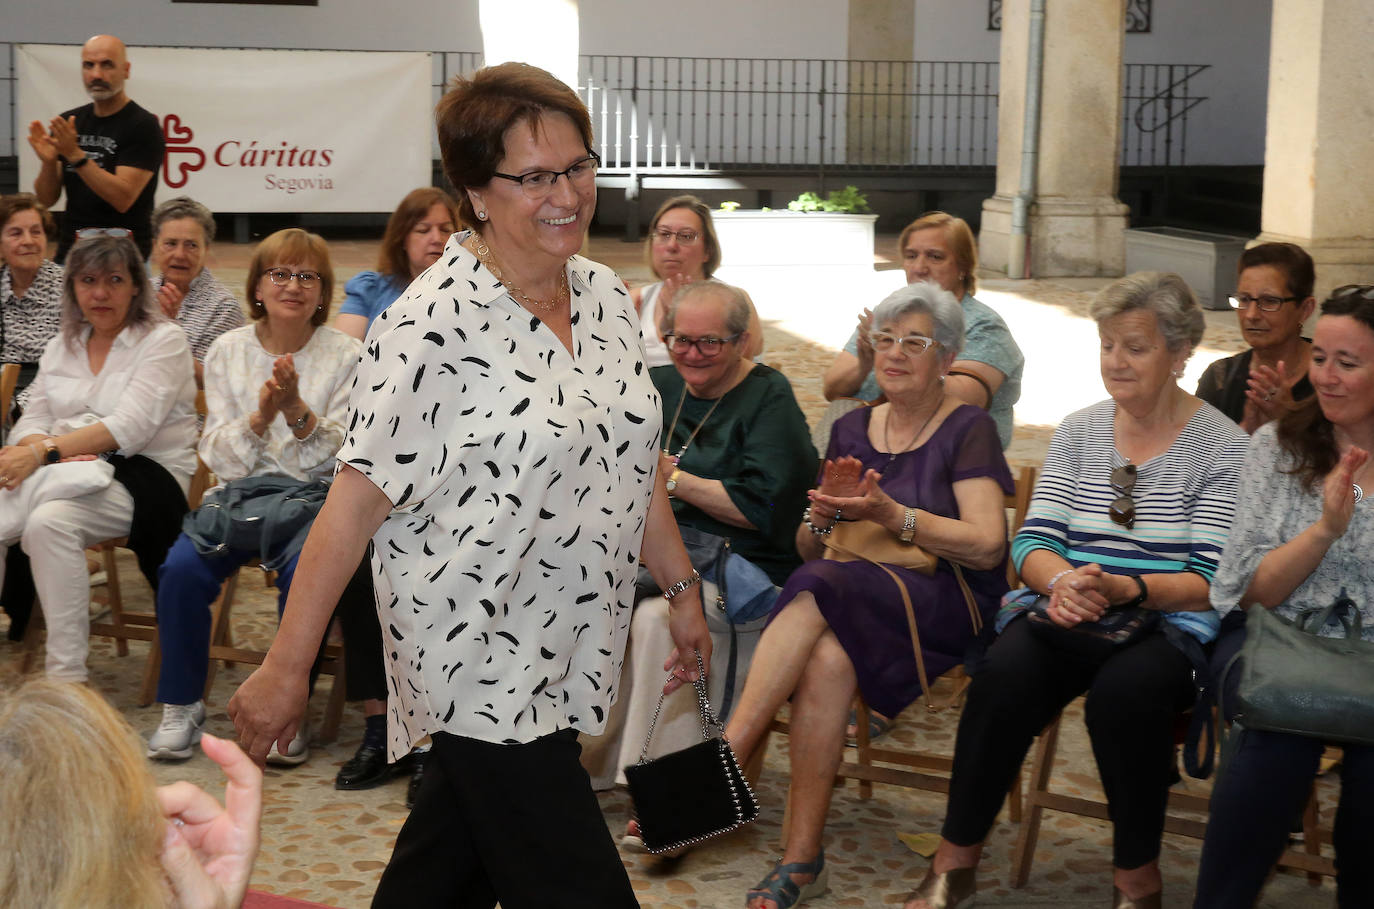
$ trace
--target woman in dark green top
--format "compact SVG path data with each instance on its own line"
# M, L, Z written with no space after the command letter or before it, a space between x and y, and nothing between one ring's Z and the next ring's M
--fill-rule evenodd
M650 372L661 399L663 426L661 465L678 525L729 538L733 561L726 571L731 607L748 606L733 626L717 611L709 584L703 598L716 645L707 679L713 707L723 714L729 710L731 685L740 690L761 629L780 587L800 561L794 536L820 464L805 419L783 374L748 359L750 306L740 291L718 281L695 282L680 291L668 312L666 341L673 363ZM672 648L667 636L669 613L663 597L643 597L635 607L619 692L603 736L583 738L583 762L598 790L624 781L622 768L638 759L663 685L663 653ZM700 721L694 699L680 693L664 702L652 737L651 758L700 742ZM631 824L624 842L632 848L638 845L638 828ZM760 571L737 564L745 559Z
M679 525L730 538L732 551L759 566L778 587L801 562L793 539L819 460L788 380L780 372L742 357L748 338L749 305L735 288L716 282L701 282L682 293L669 313L665 338L673 363L650 371L662 399L664 426L660 469L665 473Z

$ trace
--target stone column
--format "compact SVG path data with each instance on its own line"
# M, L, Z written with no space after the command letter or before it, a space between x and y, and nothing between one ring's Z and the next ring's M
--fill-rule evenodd
M1364 62L1374 41L1374 20L1367 0L1273 0L1266 144L1261 234L1256 241L1293 241L1308 250L1316 264L1318 301L1335 286L1350 283L1374 283L1374 109L1374 70Z
M1030 209L1028 267L1031 276L1110 276L1123 274L1128 207L1117 199L1118 186L1125 0L1046 0L1038 154L1034 163L1035 193ZM1031 0L1004 0L1002 20L996 194L984 203L980 239L980 260L985 267L1005 270L1009 261L1013 202L1022 186L1023 148Z
M846 150L848 163L899 164L908 162L912 147L912 104L909 72L914 51L915 0L850 0L848 8L848 58L851 62L842 82L850 92L846 116Z

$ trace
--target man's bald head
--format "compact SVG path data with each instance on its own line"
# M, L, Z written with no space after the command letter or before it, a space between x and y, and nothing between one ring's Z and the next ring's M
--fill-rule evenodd
M97 35L92 37L83 45L81 54L83 83L89 96L97 102L105 102L119 100L123 93L125 81L128 77L130 69L125 44L116 37L109 35Z

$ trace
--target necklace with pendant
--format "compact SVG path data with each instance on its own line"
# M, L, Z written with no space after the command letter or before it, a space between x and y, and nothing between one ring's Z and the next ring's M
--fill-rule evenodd
M738 383L737 382L724 392L716 399L703 417L692 431L675 456L671 454L667 448L663 449L663 454L673 459L675 464L681 460L699 432L721 402ZM665 437L665 442L670 442L676 429L687 394L687 388L685 383L675 413L668 432Z
M517 300L533 308L547 312L552 312L565 300L570 298L570 290L565 269L561 270L559 276L559 287L553 300L546 302L534 299L526 294L516 285L504 276L500 267L493 258L480 233L474 231L473 235L475 250L478 259Z
M939 411L943 403L942 397L936 407L921 425L917 432L911 439L909 443L899 451L892 448L889 441L888 432L892 410L892 406L889 402L889 410L885 418L883 426L883 435L884 447L888 449L889 458L888 465L892 463L897 455L910 450L921 436L933 418Z

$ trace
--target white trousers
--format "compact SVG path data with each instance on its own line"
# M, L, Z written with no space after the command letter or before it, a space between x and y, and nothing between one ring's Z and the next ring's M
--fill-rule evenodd
M52 500L34 507L19 538L24 552L29 556L34 581L47 628L46 671L49 677L84 683L88 674L90 580L84 551L88 545L129 534L134 499L120 482L111 482L107 488L77 498ZM11 540L0 546L0 584L3 580L4 557Z
M633 613L628 646L616 701L609 713L606 728L600 736L579 736L583 749L581 760L597 791L626 783L623 768L639 759L667 673L662 666L674 646L669 630L667 601L657 595L639 600ZM664 700L647 757L656 758L702 741L700 713L693 686L686 685ZM708 696L716 712L721 708L728 670L730 637L729 624L715 607L716 586L703 580L701 590L714 649L707 677ZM752 658L767 617L737 627L737 655L734 700L738 703Z

